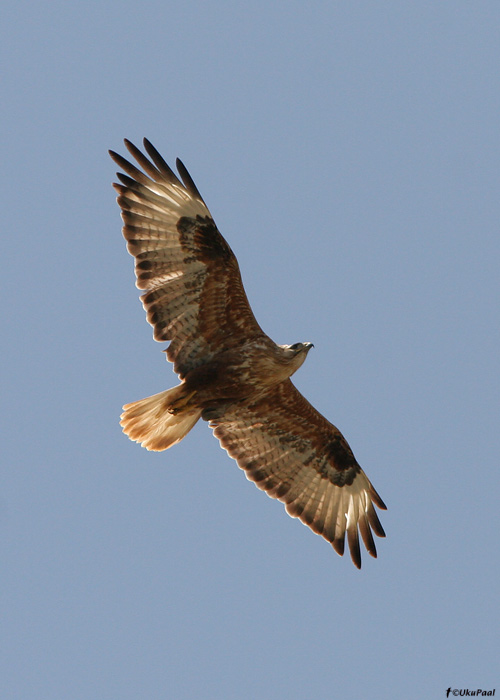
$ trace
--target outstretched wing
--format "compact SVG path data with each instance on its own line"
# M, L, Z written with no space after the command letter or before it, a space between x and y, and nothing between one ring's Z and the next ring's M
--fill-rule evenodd
M221 445L245 472L247 477L270 496L284 502L289 515L296 517L331 543L338 554L343 555L346 531L352 560L357 567L361 567L359 531L367 550L373 557L377 556L372 531L379 537L386 536L375 511L374 504L382 509L386 507L356 460L347 442L337 428L330 423L303 397L289 379L257 397L251 400L232 405L215 418L205 415Z
M147 319L154 329L154 338L159 341L171 341L166 355L174 365L174 369L182 378L192 369L222 350L237 347L250 340L264 335L253 315L244 290L236 258L217 228L208 209L184 165L178 159L177 167L183 182L176 176L150 142L144 139L144 146L151 160L126 139L125 144L144 172L113 151L109 154L127 174L117 173L122 184L115 184L124 222L123 233L128 243L128 250L136 259L137 287L147 291L140 297L147 313Z

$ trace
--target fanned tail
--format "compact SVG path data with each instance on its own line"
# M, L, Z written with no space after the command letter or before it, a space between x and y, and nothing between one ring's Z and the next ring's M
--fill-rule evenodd
M196 423L201 415L201 409L195 408L185 408L173 413L168 411L174 402L182 398L184 386L181 385L135 402L124 405L120 423L125 434L131 439L139 443L148 450L157 451L165 450L183 439Z

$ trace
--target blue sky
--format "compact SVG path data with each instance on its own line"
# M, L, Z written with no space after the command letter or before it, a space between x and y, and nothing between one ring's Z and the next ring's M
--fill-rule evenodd
M447 688L499 688L499 319L500 5L496 2L144 2L5 2L2 9L3 98L1 151L3 207L2 476L0 491L1 630L0 693L3 700L174 699L330 699L443 698ZM251 305L264 330L280 344L310 339L316 346L295 378L298 388L346 435L359 461L388 506L377 561L365 555L361 572L249 483L202 423L168 453L151 454L123 437L118 422L121 406L177 383L144 318L111 187L115 169L106 149L123 150L122 137L138 142L146 135L170 162L181 156L238 258Z

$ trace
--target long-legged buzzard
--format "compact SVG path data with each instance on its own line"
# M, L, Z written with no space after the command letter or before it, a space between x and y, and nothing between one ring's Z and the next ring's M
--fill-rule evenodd
M177 159L178 178L148 140L143 142L150 159L126 139L125 145L144 172L116 153L109 151L114 161L128 174L118 173L121 184L115 184L124 222L123 233L136 263L137 287L145 291L141 298L156 341L170 341L166 353L182 383L175 387L125 406L120 422L126 434L149 450L163 451L183 439L200 418L208 421L221 445L259 488L285 504L286 511L329 541L337 553L343 555L346 531L352 560L359 569L361 563L359 532L370 555L377 557L372 531L381 538L385 535L373 505L385 510L385 505L356 460L341 432L316 410L291 383L290 376L301 366L313 344L305 342L277 346L262 330L253 315L244 290L236 258L217 228L208 209L184 165Z

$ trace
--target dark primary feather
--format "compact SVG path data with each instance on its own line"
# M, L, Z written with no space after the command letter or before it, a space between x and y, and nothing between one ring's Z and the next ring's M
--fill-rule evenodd
M171 181L181 186L183 186L181 182L177 177L174 172L166 162L161 155L148 139L144 138L144 145L147 152L162 175L166 176L167 178L171 178Z
M186 188L193 196L198 198L199 200L203 202L203 200L194 182L186 168L182 162L178 157L176 160L176 165L179 173Z

